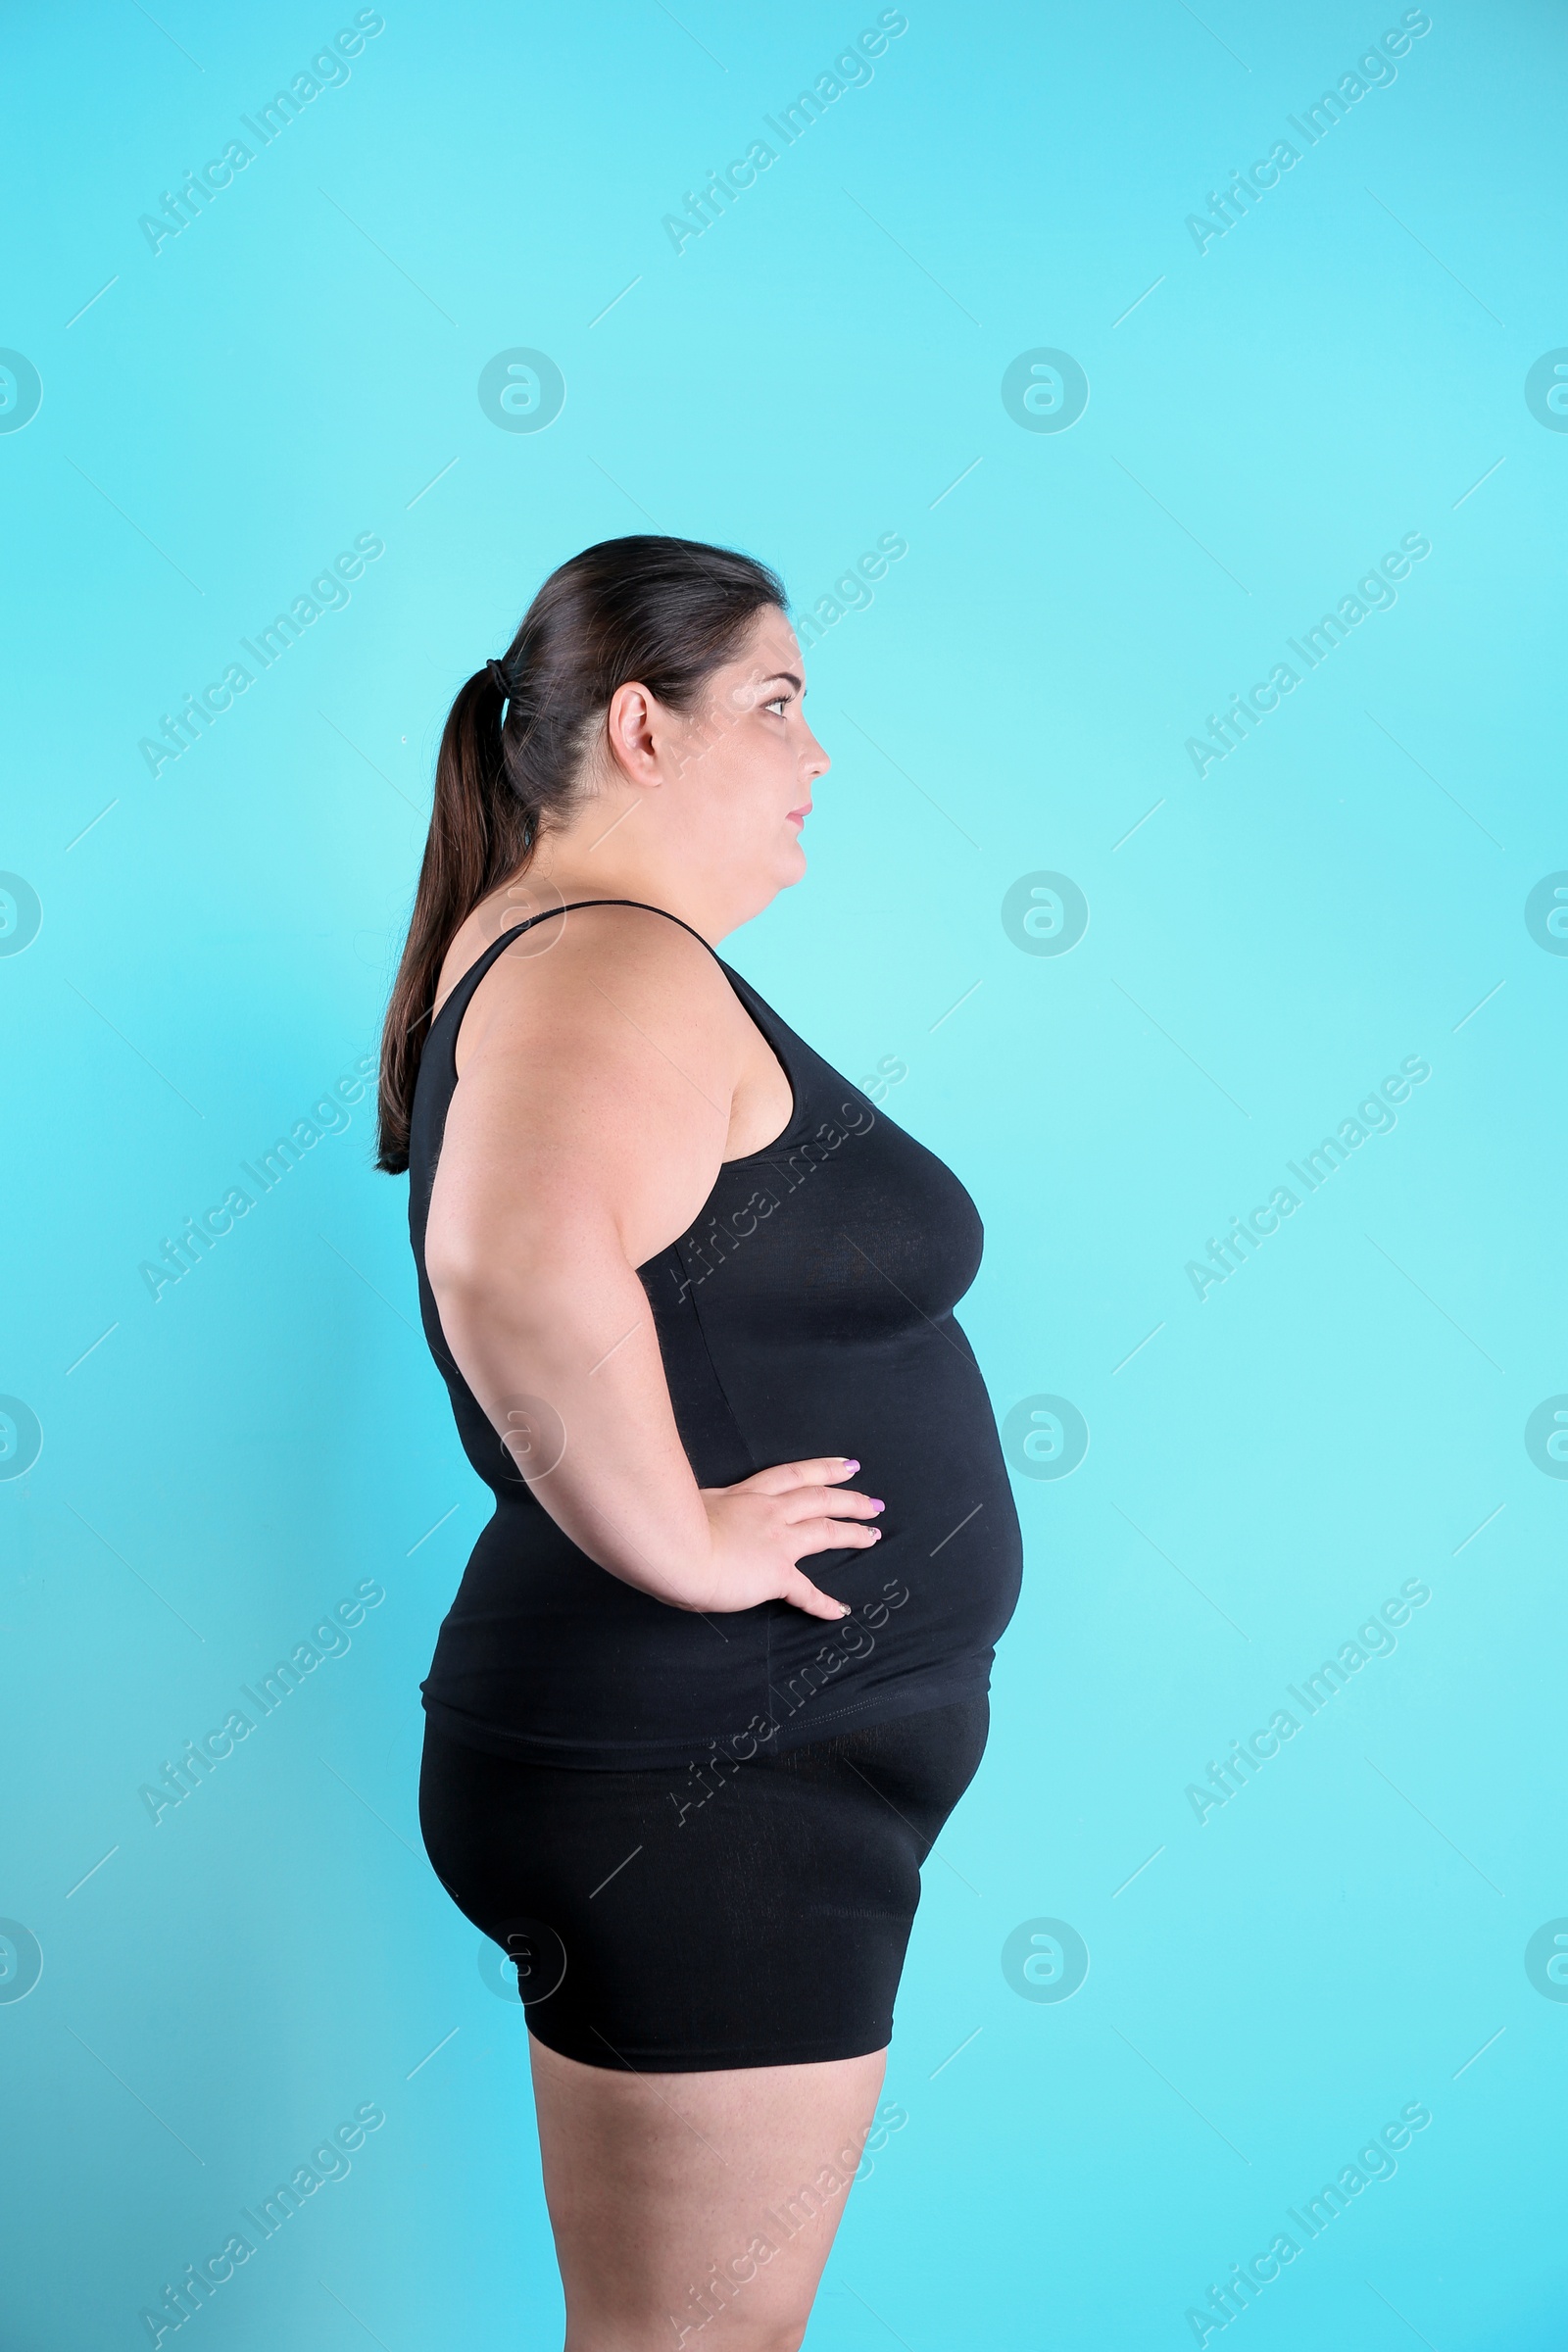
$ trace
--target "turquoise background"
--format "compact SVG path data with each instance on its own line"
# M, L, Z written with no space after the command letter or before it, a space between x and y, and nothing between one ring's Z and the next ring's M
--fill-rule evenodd
M373 1174L365 1102L156 1301L140 1269L371 1051L409 906L444 711L554 565L590 541L651 527L738 544L776 564L805 612L885 532L909 550L811 649L811 718L835 760L808 834L811 873L725 950L787 1019L855 1079L903 1065L885 1107L956 1166L987 1221L986 1266L963 1310L1001 1418L1046 1395L1083 1415L1088 1453L1059 1479L1010 1443L1029 1552L1025 1596L998 1659L990 1754L928 1868L887 2081L901 2116L852 2199L808 2338L812 2347L1180 2347L1244 2324L1186 2316L1283 2230L1302 2248L1244 2316L1251 2349L1556 2346L1564 2327L1564 1986L1525 1947L1568 1910L1561 1820L1564 1464L1524 1443L1528 1416L1563 1391L1562 953L1524 903L1568 858L1558 722L1565 434L1526 372L1568 339L1562 281L1562 15L1523 0L1433 8L1428 32L1229 232L1199 249L1188 217L1407 12L1142 0L1114 11L915 5L874 68L681 252L662 223L879 13L612 4L560 13L393 1L351 68L156 254L139 223L354 15L159 2L11 16L8 270L0 341L38 370L42 406L0 443L9 546L2 866L24 879L0 961L9 1059L4 1426L6 1855L0 2026L14 2113L5 2200L16 2352L151 2342L142 2314L362 2105L386 2121L189 2324L212 2352L559 2342L521 2026L422 1857L415 1813L421 1674L484 1510L417 1327L403 1183ZM1200 774L1186 746L1407 533L1432 550L1241 746ZM1431 1075L1239 1270L1199 1298L1186 1268L1409 1055ZM363 534L385 552L156 777L137 746ZM1187 1792L1410 1579L1431 1598L1229 1802L1199 1810ZM385 1598L193 1792L153 1819L142 1790L363 1584ZM548 430L500 430L476 396L486 363L518 346L548 354L567 390ZM1024 430L1001 398L1007 367L1040 347L1070 354L1091 390L1069 430ZM1005 894L1035 872L1069 876L1090 919L1067 953L1034 954L1003 926ZM1287 2219L1412 2102L1432 2120L1313 2241ZM1010 1936L1064 1921L1090 1957L1070 1999L1024 1998Z

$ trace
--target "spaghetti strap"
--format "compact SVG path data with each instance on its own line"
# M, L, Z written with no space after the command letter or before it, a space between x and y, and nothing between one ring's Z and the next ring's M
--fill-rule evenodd
M650 903L608 899L601 901L577 902L567 903L559 908L549 909L516 927L519 931L554 914L601 906L627 906L658 912L676 922L702 943L718 961L716 952L707 940L682 918L674 915L667 909L654 906ZM506 937L510 939L514 934L508 933Z
M456 1004L459 1007L459 1021L478 985L498 958L515 939L541 922L579 908L603 906L627 906L658 912L689 931L727 972L722 959L708 941L682 918L649 903L609 899L600 901L572 902L545 910L509 928L473 962L450 990L431 1021L431 1035Z

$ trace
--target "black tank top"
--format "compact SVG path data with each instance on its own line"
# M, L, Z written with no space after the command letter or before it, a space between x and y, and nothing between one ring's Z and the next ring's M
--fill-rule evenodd
M1021 1536L985 1384L953 1309L978 1272L984 1235L973 1200L951 1171L804 1043L720 956L715 959L785 1070L795 1099L787 1130L764 1150L723 1164L702 1212L683 1236L637 1270L651 1304L678 1430L699 1486L726 1486L781 1461L833 1454L859 1458L853 1485L886 1500L878 1545L811 1554L801 1565L816 1585L853 1607L842 1623L814 1619L780 1600L716 1615L669 1607L598 1566L557 1525L523 1480L447 1349L424 1265L424 1230L456 1072L458 1029L480 979L530 921L501 935L451 992L429 1029L416 1087L410 1137L410 1223L425 1335L448 1387L464 1450L496 1500L440 1632L422 1701L433 1723L452 1738L502 1755L589 1768L681 1767L717 1751L740 1758L946 1702L988 1686L994 1644L1012 1615L1021 1583Z

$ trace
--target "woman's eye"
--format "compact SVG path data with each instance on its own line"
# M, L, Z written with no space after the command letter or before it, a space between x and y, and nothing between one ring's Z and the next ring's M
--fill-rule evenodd
M775 710L782 716L787 709L790 698L786 696L773 699L763 706L766 710Z

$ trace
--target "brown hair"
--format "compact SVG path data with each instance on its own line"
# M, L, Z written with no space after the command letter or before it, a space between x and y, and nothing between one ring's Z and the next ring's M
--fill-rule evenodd
M388 1005L380 1056L378 1167L391 1174L407 1170L411 1104L443 957L459 926L488 894L528 863L544 824L569 811L594 733L618 686L635 680L677 711L691 708L706 677L732 656L753 615L767 606L786 607L783 585L768 567L735 551L664 536L635 535L596 544L564 564L538 590L505 656L481 668L459 690L444 728L436 765L432 813L407 939Z

